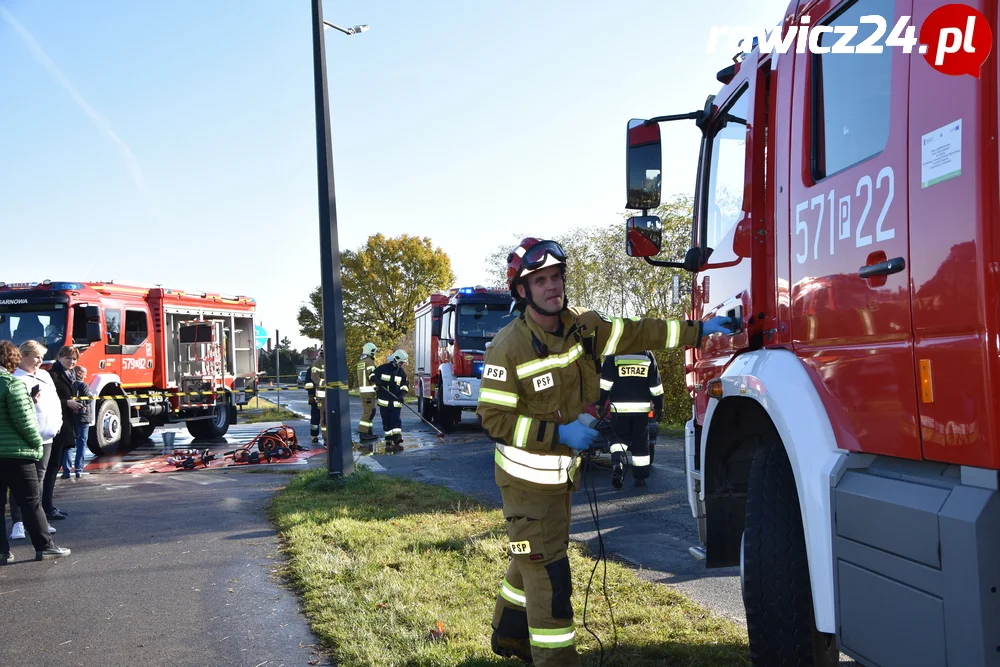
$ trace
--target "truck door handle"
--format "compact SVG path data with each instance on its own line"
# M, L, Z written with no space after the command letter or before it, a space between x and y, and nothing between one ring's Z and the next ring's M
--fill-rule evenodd
M899 257L867 266L860 267L858 274L861 278L865 279L876 276L893 274L902 271L905 267L905 261L903 257Z

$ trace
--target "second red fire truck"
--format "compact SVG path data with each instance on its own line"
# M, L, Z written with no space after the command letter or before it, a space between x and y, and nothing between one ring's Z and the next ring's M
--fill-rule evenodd
M479 286L457 288L431 295L415 308L415 349L412 388L418 398L419 410L424 418L436 423L444 431L450 431L461 421L462 411L475 411L478 401L485 349L494 337L517 313L511 314L512 297L507 289L492 289Z

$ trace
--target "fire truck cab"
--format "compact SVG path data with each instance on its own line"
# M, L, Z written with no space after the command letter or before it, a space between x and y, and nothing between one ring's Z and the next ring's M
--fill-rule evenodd
M511 312L512 299L508 290L477 287L455 288L429 296L415 308L415 349L413 389L417 394L419 410L422 416L446 432L453 430L460 421L463 411L475 411L478 400L486 347L497 333L516 315Z
M1000 299L1000 162L998 156L997 4L974 0L969 4L988 18L995 42L978 76L950 76L935 70L915 48L910 55L890 43L879 53L863 53L859 45L880 29L862 17L878 16L890 29L904 15L917 27L943 3L929 0L792 0L780 25L845 28L819 36L820 47L845 40L857 53L762 50L758 45L717 74L722 87L697 111L627 123L627 208L643 212L626 222L625 252L690 274L692 320L728 314L741 324L732 336L714 335L686 353L686 381L694 403L685 441L689 502L704 547L691 550L710 568L739 566L753 663L770 667L838 664L838 650L869 667L1000 665ZM689 166L696 189L687 256L658 258L664 226L650 211L661 204L661 122L693 122L701 132L700 158Z

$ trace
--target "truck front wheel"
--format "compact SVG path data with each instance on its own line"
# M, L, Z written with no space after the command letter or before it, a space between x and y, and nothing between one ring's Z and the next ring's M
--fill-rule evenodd
M210 419L200 419L187 422L187 429L192 437L196 440L210 440L219 439L225 436L232 422L231 396L228 392L223 394L224 398L217 403Z
M118 401L112 398L103 398L97 408L94 425L90 430L87 446L95 456L110 456L125 450L131 441L131 426L127 413L123 418L123 411Z
M741 581L746 612L752 665L764 667L831 667L839 664L839 653L834 636L819 632L815 625L804 533L794 478L784 446L779 443L757 449L752 460L746 499L746 520L741 553Z

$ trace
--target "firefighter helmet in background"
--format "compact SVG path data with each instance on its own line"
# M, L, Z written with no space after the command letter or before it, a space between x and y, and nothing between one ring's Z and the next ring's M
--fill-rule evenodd
M408 354L404 350L400 349L394 352L390 358L394 361L398 363L403 364L408 362Z
M507 259L507 277L508 287L516 305L523 308L525 301L517 292L516 285L523 281L525 277L536 271L554 266L559 266L565 275L567 254L563 247L557 242L550 240L541 240L530 237L522 240L518 247L511 251ZM564 297L564 309L567 304Z
M375 344L371 342L367 342L363 347L362 351L364 356L374 357L377 351L377 348Z

